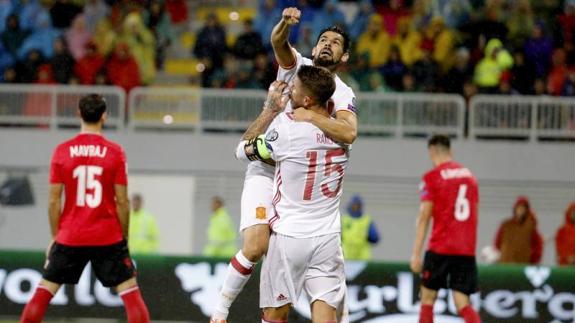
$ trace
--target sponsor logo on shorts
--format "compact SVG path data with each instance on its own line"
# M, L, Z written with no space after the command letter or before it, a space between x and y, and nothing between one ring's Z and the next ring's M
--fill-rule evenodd
M257 207L256 210L256 219L258 219L263 220L267 218L266 209L265 207Z
M287 297L286 297L282 294L281 294L275 299L278 301L283 301L287 299Z

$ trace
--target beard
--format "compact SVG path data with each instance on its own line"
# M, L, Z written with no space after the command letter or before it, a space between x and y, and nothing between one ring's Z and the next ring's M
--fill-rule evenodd
M320 54L318 54L313 58L313 62L315 66L318 66L326 68L330 70L334 69L339 65L340 61L338 60L339 61L334 60L333 56L327 57Z

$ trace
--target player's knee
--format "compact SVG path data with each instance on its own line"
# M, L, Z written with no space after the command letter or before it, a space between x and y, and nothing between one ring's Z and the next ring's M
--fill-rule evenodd
M287 322L290 308L291 304L286 304L286 305L276 308L264 308L262 312L263 312L262 318L264 322L271 321L275 322L278 321L283 322Z
M242 247L242 252L247 259L252 262L257 262L266 254L267 250L267 245L260 243L256 242L254 243L250 243L244 244L243 249Z

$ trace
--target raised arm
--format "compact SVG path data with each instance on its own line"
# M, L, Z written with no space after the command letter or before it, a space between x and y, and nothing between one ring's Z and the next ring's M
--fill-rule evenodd
M294 66L296 62L296 59L292 51L291 45L289 43L290 26L299 23L301 13L299 9L291 7L283 10L282 14L282 18L273 29L271 35L271 44L278 64L283 68L288 69Z
M421 255L423 248L426 235L429 227L430 221L432 215L433 203L429 201L423 201L420 206L420 209L416 224L416 231L413 249L410 262L410 266L411 270L415 273L420 273L422 269L422 262Z

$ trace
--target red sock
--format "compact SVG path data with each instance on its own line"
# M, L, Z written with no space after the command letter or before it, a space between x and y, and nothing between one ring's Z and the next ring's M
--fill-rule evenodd
M148 309L142 298L139 288L136 286L119 293L123 301L129 323L150 323L150 318Z
M460 316L464 319L465 323L481 323L481 320L477 312L473 309L471 305L468 305L463 308L462 308L460 312Z
M30 300L25 307L20 320L21 323L39 323L43 320L46 310L53 295L45 286L39 285L36 289L34 295Z
M433 311L433 305L421 305L421 307L419 319L419 323L432 323L434 322Z

